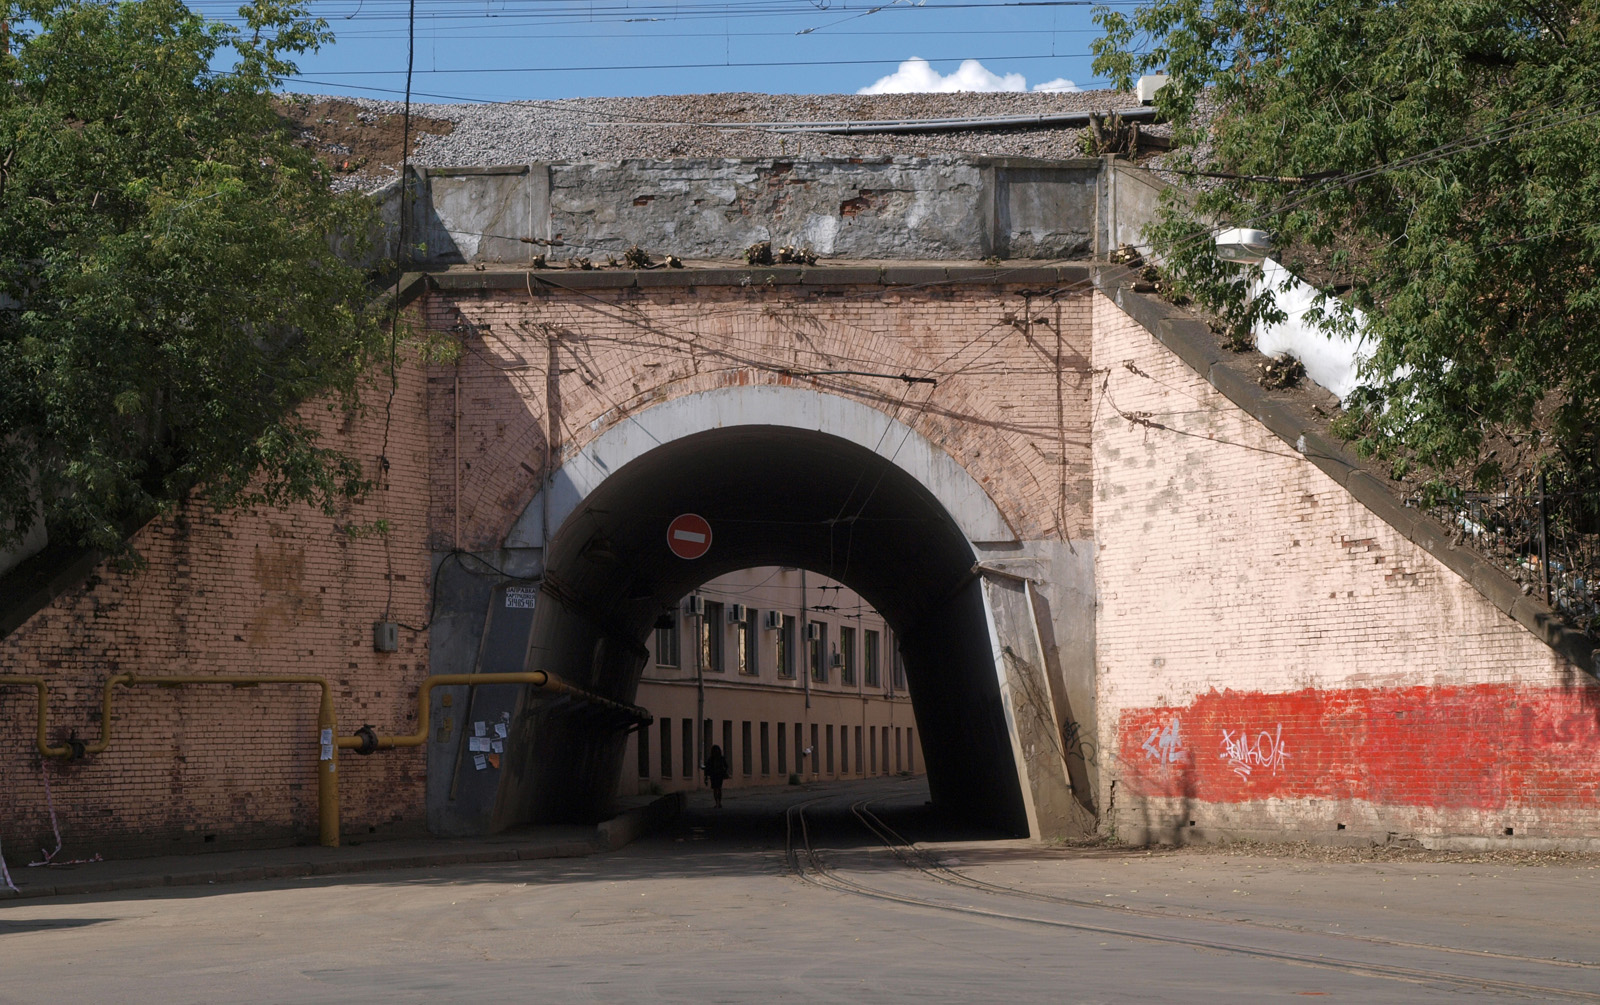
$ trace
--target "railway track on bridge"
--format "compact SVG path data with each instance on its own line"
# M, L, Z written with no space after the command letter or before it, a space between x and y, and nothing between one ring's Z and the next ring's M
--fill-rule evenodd
M1089 908L1148 919L1168 928L1195 925L1257 930L1262 935L1363 944L1377 950L1398 950L1470 957L1487 962L1589 975L1600 970L1600 963L1551 959L1343 933L1314 932L1302 928L1236 919L1177 916L1016 888L973 877L941 863L872 812L869 800L855 800L848 805L851 815L900 862L921 877L939 885L991 897L993 906L955 903L872 885L837 869L815 845L806 811L831 798L824 796L795 803L785 810L785 858L790 872L807 885L897 905L948 912L991 921L1049 927L1074 932L1230 954L1381 979L1526 996L1600 1002L1600 991L1439 970L1260 945L1243 945L1222 940L1017 912L1015 900L1076 910Z

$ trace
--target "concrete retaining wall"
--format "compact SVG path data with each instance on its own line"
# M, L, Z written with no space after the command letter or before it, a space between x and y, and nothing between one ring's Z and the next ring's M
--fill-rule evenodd
M1102 162L1093 159L1053 162L1010 159L884 157L800 160L652 160L416 170L407 228L414 261L420 264L522 263L543 252L553 261L581 255L602 262L636 244L657 257L671 254L685 259L738 258L756 241L810 248L822 258L917 260L974 260L986 258L1054 259L1084 257L1094 247L1099 216L1096 204ZM397 182L375 193L387 222L384 248L392 258L398 254L400 187Z

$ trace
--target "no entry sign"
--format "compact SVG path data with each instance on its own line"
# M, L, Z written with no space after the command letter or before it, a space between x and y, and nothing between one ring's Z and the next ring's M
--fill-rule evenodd
M698 559L708 552L711 543L712 533L709 523L697 514L682 514L669 523L667 535L669 548L678 557L688 560Z

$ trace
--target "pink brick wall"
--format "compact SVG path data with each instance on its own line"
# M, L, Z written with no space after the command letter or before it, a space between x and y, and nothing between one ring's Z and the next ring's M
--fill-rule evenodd
M370 626L389 608L394 619L414 625L426 623L429 556L424 547L427 499L427 434L423 374L414 366L403 368L387 442L391 465L386 488L335 519L306 508L218 516L192 505L141 530L134 541L149 567L129 573L105 566L0 643L0 667L7 673L44 675L52 681L51 739L97 737L100 685L112 673L316 674L331 679L341 732L347 734L367 721L387 729L402 728L414 717L414 686L428 671L426 635L402 630L399 652L375 653ZM125 855L317 836L317 688L284 686L243 689L208 687L119 690L110 750L82 762L46 762L68 855ZM51 833L39 758L33 746L34 701L32 688L0 688L0 789L5 847L11 853L38 848ZM413 749L360 758L345 754L340 761L342 808L347 839L377 831L414 830L422 817L422 755ZM312 406L307 414L327 418L328 436L373 468L383 445L386 386L371 390L364 415L344 429L327 410ZM390 536L351 539L339 525L390 520Z
M303 509L217 517L193 507L140 533L145 571L101 570L0 643L0 666L53 679L53 735L94 736L99 683L111 672L317 673L332 678L342 733L365 723L404 729L428 661L426 635L402 630L400 653L373 653L369 630L386 608L403 624L427 623L430 550L495 548L538 486L547 460L547 404L555 384L563 456L650 404L728 384L806 381L895 415L963 462L1023 538L1096 541L1099 738L1090 754L1124 836L1180 830L1261 834L1384 833L1568 838L1596 834L1598 691L1462 581L1407 542L1208 385L1100 295L1027 302L1017 291L705 287L623 292L432 294L421 309L430 327L463 337L460 364L405 368L389 430L389 487L336 521ZM144 851L315 835L315 694L310 689L189 688L120 694L113 748L90 762L48 768L72 853ZM422 753L395 751L340 761L346 836L419 826L423 809ZM0 785L7 847L39 845L49 832L28 691L0 690ZM363 417L330 433L369 463L383 449L383 394L374 394ZM937 388L876 378L784 376L778 369L933 374ZM389 538L349 538L338 524L390 520ZM1170 430L1128 421L1141 412Z
M1456 576L1344 493L1333 481L1221 395L1107 299L1095 298L1093 359L1100 376L1094 406L1095 533L1101 610L1097 631L1101 772L1117 785L1118 828L1123 835L1182 836L1191 821L1208 832L1313 837L1351 833L1445 838L1569 838L1600 835L1600 690ZM1171 429L1153 429L1129 418L1144 417Z
M901 293L874 289L815 290L792 287L752 291L707 286L694 291L576 293L546 297L508 294L432 298L427 316L434 329L466 332L466 351L460 363L460 544L466 548L495 547L537 488L545 451L547 384L553 342L560 373L560 441L566 457L630 413L673 398L731 384L790 382L775 371L854 370L936 376L938 387L848 376L814 378L815 387L858 400L897 417L962 460L1024 537L1087 536L1089 530L1087 426L1088 296L1025 307L1023 296L998 291ZM442 421L436 421L433 540L448 545L456 531L450 519L457 487L451 461L457 446ZM429 378L434 414L448 416L456 375L439 370ZM1057 401L1055 327L1060 324L1065 389ZM1017 320L1030 313L1040 320L1025 329Z

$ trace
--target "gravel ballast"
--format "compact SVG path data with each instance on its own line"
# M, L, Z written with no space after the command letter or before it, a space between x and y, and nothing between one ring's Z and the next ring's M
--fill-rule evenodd
M978 93L858 95L783 95L744 93L570 99L482 104L411 104L413 118L449 121L453 127L444 136L424 131L413 159L419 166L442 167L561 162L607 162L627 159L936 156L1012 156L1057 160L1086 156L1085 129L1074 127L1029 127L902 135L793 134L761 127L719 128L703 125L712 122L870 121L1107 112L1136 108L1138 102L1130 92L1100 90L1058 93ZM348 179L349 187L371 187L394 175L393 164L373 164ZM350 98L349 102L382 118L402 110L397 102ZM1164 127L1143 127L1159 136Z

